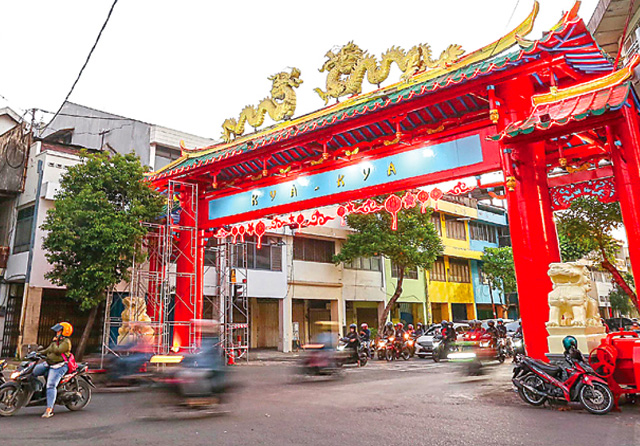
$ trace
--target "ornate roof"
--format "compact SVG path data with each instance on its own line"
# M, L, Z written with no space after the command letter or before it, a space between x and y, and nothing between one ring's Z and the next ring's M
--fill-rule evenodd
M324 129L337 124L427 96L441 90L482 78L546 56L562 55L569 69L586 74L599 72L606 69L611 70L611 63L589 34L582 20L576 17L576 7L567 13L559 23L540 40L529 42L521 38L531 30L537 10L537 2L534 11L525 21L505 37L465 56L447 68L416 75L407 82L400 82L369 93L358 96L301 117L240 138L232 142L195 150L184 150L182 157L159 171L151 173L148 178L151 182L177 176L202 166L219 163L251 151ZM429 120L429 106L425 107L420 116L409 117L409 121L429 125L447 118L447 109L454 117L458 111L474 111L475 99L470 95L461 94L459 98L446 104L434 104L436 116ZM395 130L384 121L376 127L353 131L351 136L342 137L345 147L385 135L393 134ZM299 147L283 152L279 162L274 156L270 163L282 165L318 155L318 153L309 153L309 148ZM229 175L257 174L263 168L257 160L251 160L229 168ZM337 134L335 144L340 142ZM544 85L538 77L539 84Z
M534 107L530 115L527 119L511 123L501 132L490 139L500 140L530 133L536 130L546 130L554 126L562 126L574 121L582 120L590 116L597 116L609 111L619 110L627 100L631 86L630 78L633 74L633 70L638 64L640 58L636 55L633 60L624 68L613 73L586 83L576 85L568 88L553 90L549 93L534 96L532 100Z

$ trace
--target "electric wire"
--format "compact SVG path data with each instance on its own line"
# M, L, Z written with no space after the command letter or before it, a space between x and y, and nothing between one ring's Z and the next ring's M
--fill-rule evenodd
M517 0L515 5L505 27L505 30L507 30L512 20L519 5L520 0ZM499 38L496 42L495 46L494 47L489 56L489 58L493 56L498 46L502 40L502 38Z
M64 100L57 111L52 118L41 130L41 135L58 115L61 111L67 101L74 90L90 60L93 53L109 21L118 0L114 0L109 11L105 20L99 32L95 41L86 58L84 63L71 87Z

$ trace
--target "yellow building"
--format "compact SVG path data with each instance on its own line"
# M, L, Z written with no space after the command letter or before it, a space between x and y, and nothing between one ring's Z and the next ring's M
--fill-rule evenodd
M443 256L439 257L430 271L426 273L427 281L429 318L431 322L438 322L442 320L465 320L488 317L503 301L494 289L490 294L481 272L481 259L485 247L498 247L498 228L507 226L503 211L489 206L478 204L476 200L464 197L445 196L438 202L436 210L432 213L432 220L442 240L444 247Z

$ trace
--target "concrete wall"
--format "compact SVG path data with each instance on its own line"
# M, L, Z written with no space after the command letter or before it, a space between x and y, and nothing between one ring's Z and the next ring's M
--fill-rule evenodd
M473 289L475 300L477 304L491 304L491 297L489 285L481 282L478 268L479 262L471 259L471 268ZM499 290L494 289L492 293L493 295L493 302L496 304L504 304L504 297Z
M100 150L107 145L118 153L125 154L133 151L141 160L143 164L150 165L150 124L101 111L80 105L68 102L63 107L60 114L55 118L41 136L45 138L58 131L68 129L74 129L71 143L82 147Z

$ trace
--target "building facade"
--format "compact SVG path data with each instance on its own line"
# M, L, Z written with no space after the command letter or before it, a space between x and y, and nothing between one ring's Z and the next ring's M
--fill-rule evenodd
M66 103L57 117L41 132L37 131L33 143L25 153L22 171L26 175L21 187L1 196L0 225L0 239L6 248L6 263L0 288L0 300L5 316L1 352L1 356L14 356L18 347L48 343L50 326L61 319L68 320L77 326L83 326L88 314L77 311L77 306L65 298L65 290L49 282L44 276L50 268L41 245L45 233L39 228L45 219L47 210L53 207L61 176L67 168L80 162L79 150L106 151L124 154L134 152L143 164L153 169L167 164L181 155L181 143L187 147L200 147L212 144L213 140L150 124L71 103ZM97 320L88 348L97 348L101 340L101 322ZM0 118L0 130L10 127L3 114ZM82 330L75 330L78 337Z

